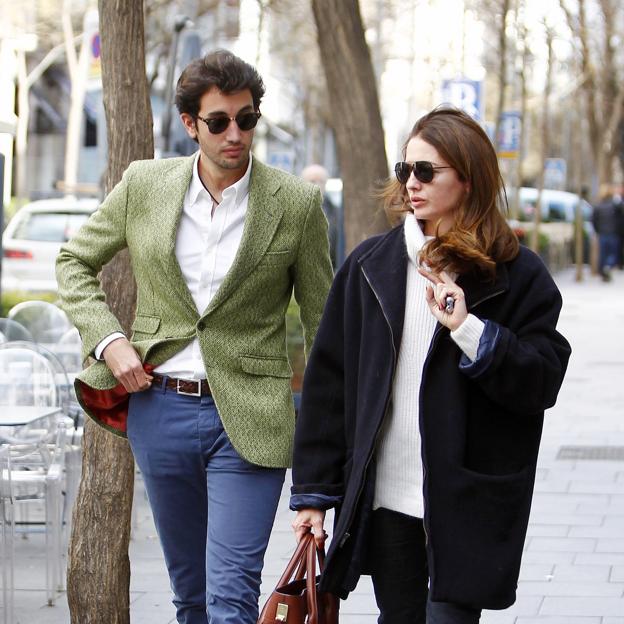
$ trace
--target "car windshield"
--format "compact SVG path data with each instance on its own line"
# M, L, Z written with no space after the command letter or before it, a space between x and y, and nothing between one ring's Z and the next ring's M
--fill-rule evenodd
M55 242L66 242L74 235L84 222L88 219L89 215L83 213L46 212L42 213L30 213L21 220L14 233L13 238L21 240L25 240Z

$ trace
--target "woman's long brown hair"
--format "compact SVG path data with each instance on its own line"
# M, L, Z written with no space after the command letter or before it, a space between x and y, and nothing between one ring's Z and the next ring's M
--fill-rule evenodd
M435 272L442 270L460 274L476 269L492 280L495 276L497 262L509 261L517 255L519 247L518 239L505 220L506 200L504 185L493 146L483 129L464 112L454 108L438 107L416 122L403 148L403 158L410 140L416 136L433 146L449 165L453 166L461 182L468 182L469 190L465 200L456 210L454 224L448 232L438 235L423 247L419 258ZM411 209L405 186L391 178L379 192L389 220L395 224Z

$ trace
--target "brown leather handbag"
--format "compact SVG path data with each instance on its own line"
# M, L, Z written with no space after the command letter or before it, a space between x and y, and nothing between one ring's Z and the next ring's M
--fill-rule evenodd
M331 593L321 592L317 589L319 578L316 574L316 561L318 556L319 571L323 573L325 553L323 548L317 548L312 533L306 533L299 543L276 587L267 600L256 624L338 624L339 598Z

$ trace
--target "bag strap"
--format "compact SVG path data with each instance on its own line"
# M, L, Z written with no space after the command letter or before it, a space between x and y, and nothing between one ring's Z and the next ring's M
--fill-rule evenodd
M310 539L308 540L306 554L306 580L308 615L307 624L318 624L318 611L316 585L316 569L317 549L314 537L310 532Z
M288 583L291 579L296 568L298 579L303 578L306 571L306 557L309 543L311 537L313 542L313 537L311 533L306 533L299 542L296 549L289 562L285 570L279 580L277 586L279 587Z

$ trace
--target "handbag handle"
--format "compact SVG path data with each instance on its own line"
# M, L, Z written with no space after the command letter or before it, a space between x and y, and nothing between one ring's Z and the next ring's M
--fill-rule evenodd
M318 624L318 611L316 587L316 566L317 550L313 534L309 532L309 538L307 542L306 559L306 581L307 595L308 617L307 624Z
M299 542L296 549L278 582L277 587L287 584L291 579L296 568L297 570L297 576L300 580L304 576L306 569L306 555L308 546L309 538L314 536L310 533L306 533Z

